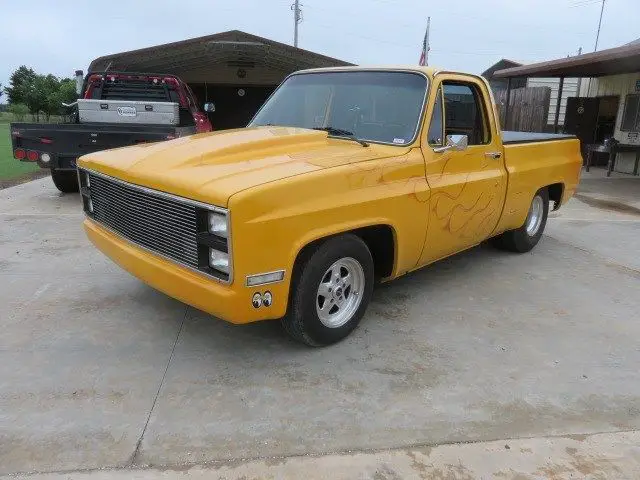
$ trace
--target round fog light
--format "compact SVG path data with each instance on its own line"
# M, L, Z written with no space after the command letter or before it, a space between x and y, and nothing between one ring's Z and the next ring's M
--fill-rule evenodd
M265 307L268 307L272 305L272 296L271 292L268 291L264 293L262 297L262 302Z
M41 161L46 164L50 162L51 158L50 154L46 153L42 153L40 157Z
M252 302L253 307L257 309L258 308L262 305L262 297L260 293L258 292L253 295Z

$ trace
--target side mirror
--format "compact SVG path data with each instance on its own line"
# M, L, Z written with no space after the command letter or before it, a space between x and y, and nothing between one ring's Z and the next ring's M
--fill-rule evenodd
M451 150L454 151L463 151L467 149L468 145L468 135L447 135L446 140L446 145L441 147L434 148L434 152L439 153Z
M204 106L204 111L210 113L215 112L216 108L214 103L205 103Z

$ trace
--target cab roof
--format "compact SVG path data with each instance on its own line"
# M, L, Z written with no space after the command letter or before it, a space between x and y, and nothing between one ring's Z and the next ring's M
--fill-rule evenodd
M347 66L329 67L308 69L300 70L293 73L306 73L329 72L354 71L392 71L413 72L425 74L429 77L432 77L439 71L443 70L435 67L408 65L396 65L374 66L367 66L361 65L359 66Z
M292 74L327 72L365 71L413 72L425 75L430 81L440 73L444 73L469 76L481 81L490 89L488 82L485 78L480 75L435 67L429 66L403 65L389 65L385 66L347 66L329 67L300 70Z

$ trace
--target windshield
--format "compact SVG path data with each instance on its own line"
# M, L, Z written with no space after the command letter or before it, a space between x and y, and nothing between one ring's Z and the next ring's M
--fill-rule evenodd
M342 130L361 140L399 145L412 143L417 132L428 80L418 73L378 71L345 71L336 72L296 74L287 79L259 111L249 126L274 125L321 129L328 129L330 136L341 137L345 134L333 133Z

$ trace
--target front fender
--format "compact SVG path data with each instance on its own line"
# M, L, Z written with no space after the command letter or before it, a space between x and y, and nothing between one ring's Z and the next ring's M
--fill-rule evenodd
M284 282L268 286L274 295L273 318L285 315L293 265L300 251L311 242L334 235L373 225L387 225L392 228L396 244L393 277L403 274L415 267L424 243L427 228L429 189L425 179L423 157L419 151L413 150L405 155L341 166L301 175L258 186L235 194L229 200L232 228L232 240L235 281L244 283L247 275L285 270Z

